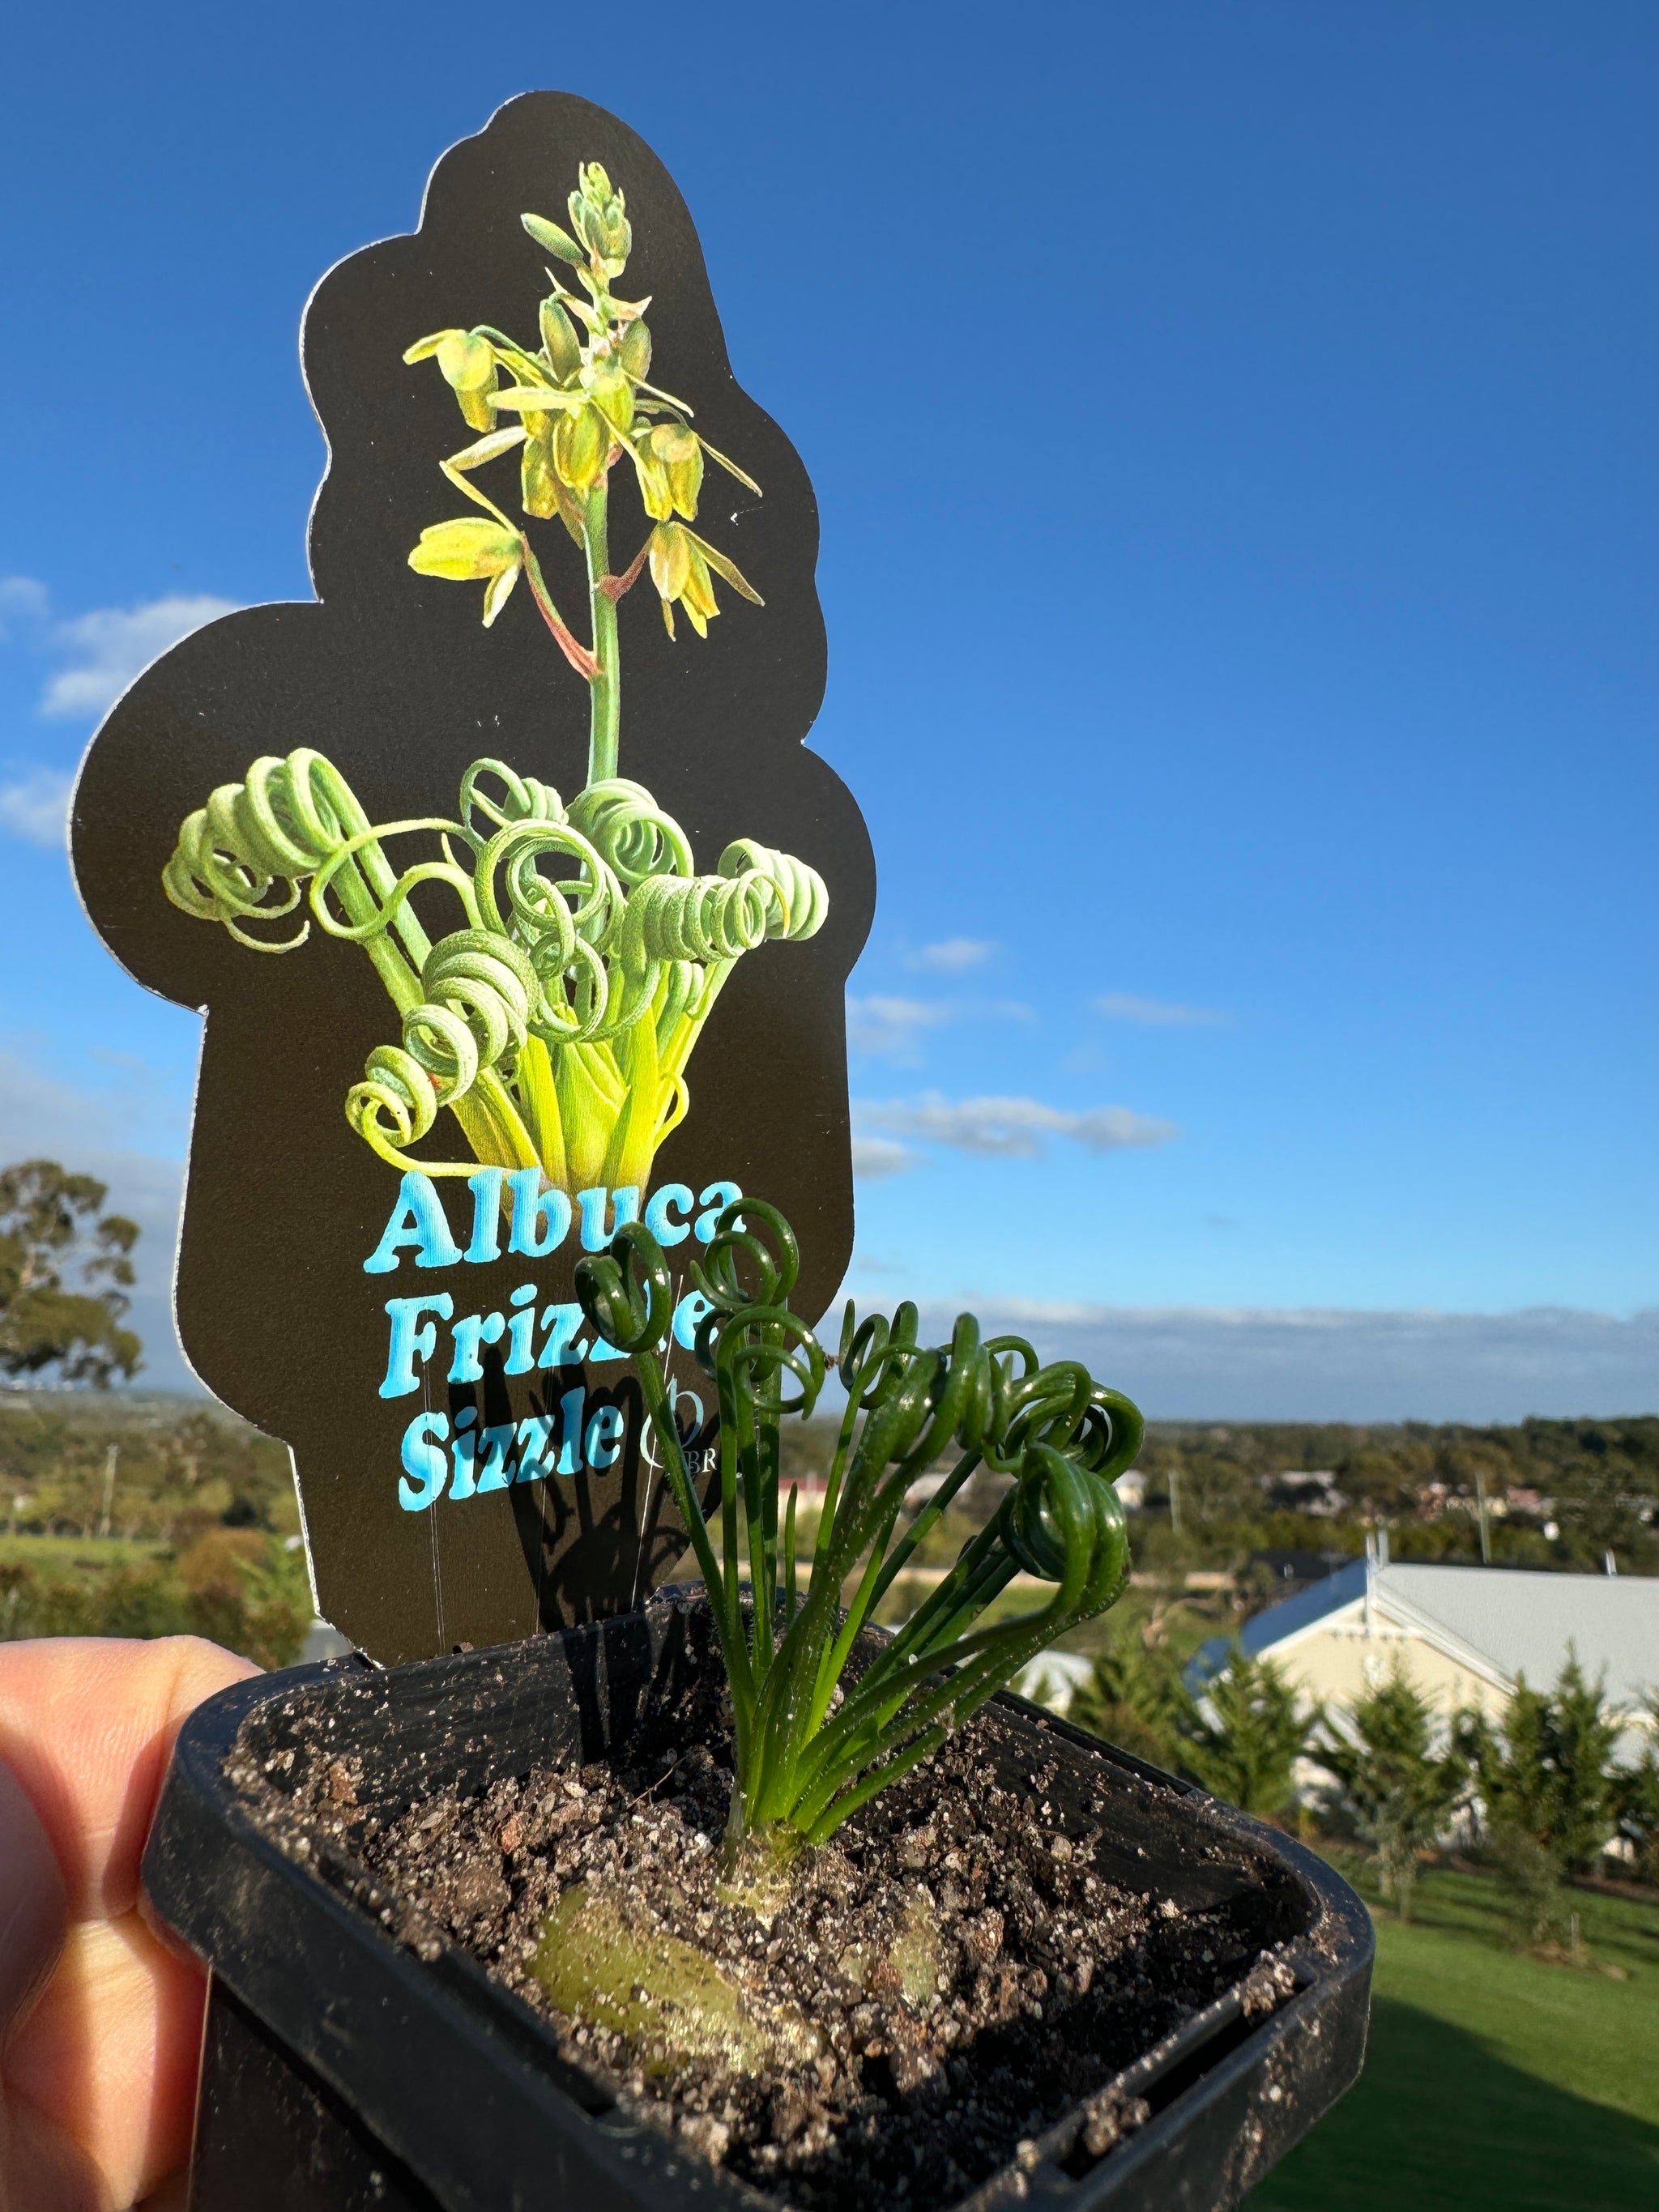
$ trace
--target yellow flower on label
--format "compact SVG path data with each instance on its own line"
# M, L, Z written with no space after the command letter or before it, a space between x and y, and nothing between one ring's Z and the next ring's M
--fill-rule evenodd
M653 520L660 521L669 520L674 511L668 473L656 457L650 442L647 439L632 449L642 503L648 516Z
M661 600L665 625L671 637L676 635L673 612L674 603L679 603L700 637L707 635L707 623L720 612L713 584L716 573L754 604L762 604L760 598L732 562L677 520L658 523L647 544L651 577Z
M603 476L611 440L611 427L592 405L562 415L554 432L554 459L558 473L573 489L586 494Z
M550 433L529 436L525 444L521 459L521 502L526 513L536 519L550 520L559 510L553 453L553 439Z
M439 367L447 381L458 391L478 391L494 382L495 357L489 342L470 331L456 331L446 334L435 349Z
M470 331L454 331L443 334L434 350L441 372L454 391L465 420L475 429L489 430L495 418L487 396L497 381L495 351L487 341Z
M416 573L453 580L488 580L483 616L485 626L490 626L511 592L522 566L523 547L518 534L485 516L460 518L426 528L409 556L409 564Z
M422 529L419 545L410 553L410 565L420 573L464 580L492 577L521 559L518 535L484 516L459 518Z
M616 429L626 433L632 426L635 410L635 398L631 383L623 368L613 360L596 365L587 380L595 402Z
M542 302L539 313L539 324L544 351L555 375L563 383L576 374L581 365L580 347L574 325L558 298L550 295Z
M622 366L630 377L644 380L649 374L653 349L649 329L641 320L630 325L623 337L619 349Z

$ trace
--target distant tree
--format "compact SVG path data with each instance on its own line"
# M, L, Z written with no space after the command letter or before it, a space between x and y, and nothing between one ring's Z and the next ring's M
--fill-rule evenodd
M1206 1790L1252 1814L1265 1815L1280 1813L1291 1797L1295 1764L1305 1747L1309 1730L1296 1690L1272 1661L1253 1657L1235 1641L1224 1670L1211 1678L1201 1702L1183 1689L1176 1717L1182 1765Z
M1126 1634L1096 1660L1093 1678L1073 1694L1068 1717L1158 1767L1183 1774L1214 1795L1258 1814L1277 1814L1290 1799L1295 1764L1305 1747L1307 1730L1296 1692L1272 1661L1257 1661L1234 1643L1224 1669L1212 1678L1200 1699L1187 1687L1178 1660L1154 1637Z
M102 1212L107 1186L90 1176L68 1172L57 1162L36 1158L0 1170L0 1372L16 1376L55 1371L63 1382L106 1387L118 1375L131 1377L141 1364L141 1340L123 1324L135 1275L130 1255L140 1233L132 1220Z
M1355 1432L1355 1441L1348 1451L1334 1455L1338 1486L1354 1506L1375 1515L1393 1516L1409 1513L1415 1509L1419 1489L1433 1477L1435 1446L1417 1438L1397 1437L1384 1444L1364 1431Z
M1518 1827L1504 1825L1489 1832L1488 1847L1516 1942L1522 1948L1568 1938L1573 1923L1564 1898L1559 1863L1547 1846Z
M1068 1709L1068 1717L1123 1749L1168 1771L1181 1765L1182 1748L1181 1725L1191 1705L1181 1682L1178 1666L1163 1644L1145 1643L1139 1634L1126 1633L1096 1661L1092 1680L1077 1688Z
M1433 1711L1415 1687L1398 1670L1389 1681L1362 1699L1344 1716L1347 1729L1322 1710L1311 1753L1335 1778L1338 1796L1376 1856L1383 1897L1394 1904L1401 1920L1409 1920L1419 1852L1437 1842L1468 1785L1468 1762L1455 1745L1437 1754Z
M1569 1656L1553 1692L1535 1691L1521 1677L1497 1727L1477 1717L1465 1722L1462 1737L1476 1775L1487 1825L1497 1834L1509 1830L1531 1838L1564 1874L1587 1872L1615 1829L1613 1753L1622 1728L1606 1707L1602 1677L1589 1682L1574 1654Z
M43 1572L27 1562L0 1560L0 1642L66 1634L146 1638L181 1633L205 1636L269 1668L289 1664L298 1655L313 1613L303 1551L289 1549L283 1539L218 1529L178 1559L164 1556L106 1569L73 1559ZM223 1539L246 1537L227 1550Z
M1560 1931L1565 1919L1559 1886L1564 1875L1587 1871L1619 1826L1619 1785L1612 1755L1622 1727L1605 1705L1602 1678L1589 1682L1575 1655L1570 1656L1553 1692L1535 1691L1521 1677L1497 1726L1478 1715L1465 1715L1460 1725L1461 1741L1474 1771L1492 1854L1522 1941L1535 1942Z
M279 1540L270 1540L264 1561L240 1562L238 1569L243 1582L244 1632L235 1648L267 1669L286 1666L297 1658L314 1614L305 1553L295 1538L291 1549Z
M1656 1443L1659 1441L1659 1423L1642 1419L1604 1422L1527 1421L1521 1437L1532 1464L1527 1479L1551 1495L1566 1562L1590 1571L1599 1570L1607 1550L1613 1549L1624 1566L1650 1571L1656 1548L1654 1532L1643 1520L1644 1500L1654 1489Z

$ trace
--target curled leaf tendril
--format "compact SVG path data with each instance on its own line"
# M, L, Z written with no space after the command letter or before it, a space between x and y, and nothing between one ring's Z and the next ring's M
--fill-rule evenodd
M844 1312L837 1364L847 1396L805 1586L795 1554L793 1486L780 1526L781 1420L814 1411L830 1364L811 1331L787 1304L800 1269L796 1238L776 1208L747 1196L723 1209L695 1279L708 1305L695 1339L698 1361L715 1381L721 1425L718 1522L707 1514L688 1474L659 1354L666 1325L667 1269L653 1238L639 1223L621 1230L607 1259L584 1262L578 1289L589 1323L634 1352L657 1443L708 1588L732 1687L737 1771L729 1844L761 1833L782 1854L824 1838L861 1803L908 1769L1055 1638L1115 1602L1128 1581L1128 1536L1114 1482L1139 1454L1144 1430L1138 1409L1073 1361L1044 1364L1024 1339L982 1338L973 1316L959 1316L947 1346L922 1346L916 1307L904 1303L890 1316ZM842 1679L859 1635L965 1482L981 1467L1012 1478L1000 1506L902 1626L848 1685ZM988 1619L987 1611L1017 1583L1049 1591L1034 1608ZM949 1462L930 1498L901 1527L916 1476Z
M822 879L804 862L745 840L727 846L715 875L697 875L686 834L642 787L616 776L592 784L567 807L556 789L491 757L472 762L460 779L457 814L374 823L338 770L317 751L257 760L242 782L222 787L185 821L162 880L173 904L261 951L291 951L307 940L312 921L275 935L270 929L302 908L326 936L360 945L375 964L400 1016L398 1039L374 1049L344 1104L348 1123L391 1164L463 1176L475 1164L411 1158L444 1108L453 1109L477 1159L512 1167L540 1164L550 1181L573 1191L595 1182L644 1186L657 1148L688 1111L687 1059L734 963L771 939L800 941L821 927L828 906ZM441 893L456 901L460 925L433 939L416 904ZM441 856L392 866L389 842L435 836Z

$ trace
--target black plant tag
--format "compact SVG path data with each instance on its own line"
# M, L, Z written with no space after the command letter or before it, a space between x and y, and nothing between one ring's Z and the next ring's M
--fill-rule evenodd
M805 745L825 673L811 487L787 439L733 380L692 222L663 166L617 118L572 96L539 93L516 100L437 166L419 231L354 254L322 280L305 318L304 368L331 453L309 541L317 602L246 610L179 643L120 701L91 746L73 805L74 867L94 925L135 977L206 1016L176 1289L183 1346L209 1387L293 1449L321 1611L380 1661L488 1644L636 1605L683 1553L628 1364L580 1323L573 1268L631 1217L648 1221L676 1272L672 1370L681 1431L711 1468L716 1410L691 1348L699 1308L690 1272L721 1205L745 1192L775 1200L797 1226L806 1262L796 1304L816 1318L848 1261L853 1221L842 993L874 906L866 826L844 786Z

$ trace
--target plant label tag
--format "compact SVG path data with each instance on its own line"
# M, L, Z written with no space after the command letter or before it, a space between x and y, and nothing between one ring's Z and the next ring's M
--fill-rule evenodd
M205 1384L292 1449L319 1612L382 1662L490 1644L639 1606L684 1551L629 1362L583 1325L573 1271L627 1220L646 1221L676 1271L669 1383L694 1472L714 1473L717 1410L698 1358L696 1262L722 1207L749 1193L784 1209L807 1257L796 1304L816 1320L849 1261L854 1224L842 991L874 908L867 831L847 789L805 743L825 680L813 494L793 447L733 378L691 218L662 164L616 118L571 95L529 94L438 163L417 230L351 255L319 284L304 318L304 372L330 453L309 531L315 602L248 608L193 633L137 680L94 739L72 807L75 873L94 926L132 975L205 1018L175 1295L182 1346Z

